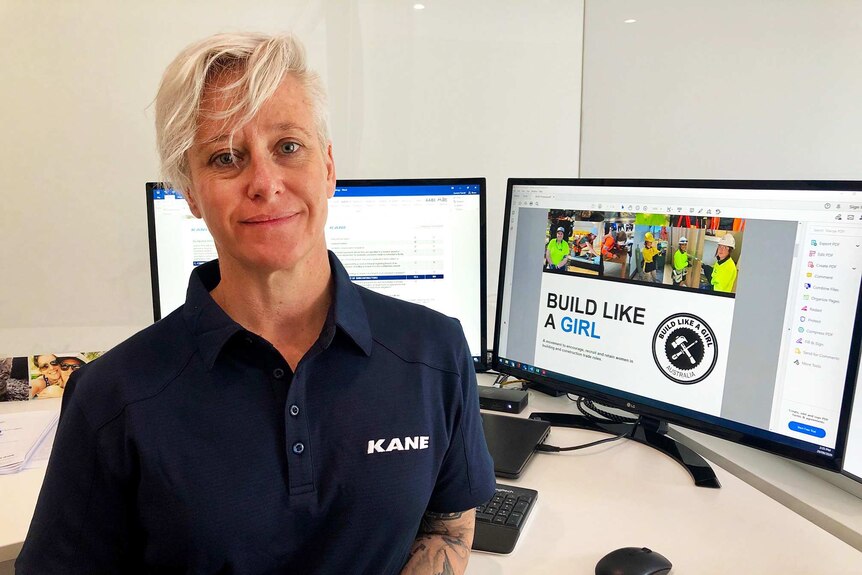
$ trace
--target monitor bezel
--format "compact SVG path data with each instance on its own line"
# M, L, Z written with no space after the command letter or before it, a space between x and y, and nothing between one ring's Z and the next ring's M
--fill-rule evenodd
M146 182L146 189L147 201L146 199L149 258L152 297L153 305L153 322L161 320L160 297L158 267L158 261L155 222L155 209L153 195L154 190L159 189L174 189L166 184L159 182Z
M474 359L474 367L478 373L489 370L487 330L487 235L486 197L487 199L486 178L482 177L469 177L467 178L417 178L395 179L338 179L335 187L415 186L428 185L479 185L480 213L479 217L480 257L480 339L481 343L480 358L478 362Z
M513 186L571 186L723 189L727 188L767 190L862 191L862 182L829 180L728 180L660 179L572 178L509 178L507 184L495 320L494 340L492 351L492 369L501 373L533 381L556 390L584 396L606 405L656 419L828 470L840 472L842 467L851 406L859 361L862 320L855 323L852 335L835 447L831 457L762 436L771 432L719 418L722 424L704 420L709 416L646 398L640 399L625 396L629 395L591 382L574 378L574 382L567 382L503 364L500 360L500 329L502 318ZM862 285L857 300L857 318L862 307Z

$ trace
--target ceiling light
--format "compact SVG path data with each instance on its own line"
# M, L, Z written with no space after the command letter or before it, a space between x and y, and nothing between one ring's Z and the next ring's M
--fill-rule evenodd
M637 20L635 19L628 19L623 21L625 22L623 23L629 24L637 22Z
M417 3L413 5L413 8L416 10L421 10L425 9L425 5L420 3Z

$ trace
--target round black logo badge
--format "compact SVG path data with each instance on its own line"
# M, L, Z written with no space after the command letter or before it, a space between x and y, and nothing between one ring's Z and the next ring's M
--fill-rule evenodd
M700 318L691 314L680 313L670 316L660 323L653 336L653 356L660 371L671 380L680 384L692 384L702 381L712 372L717 360L717 347L714 333L710 326Z

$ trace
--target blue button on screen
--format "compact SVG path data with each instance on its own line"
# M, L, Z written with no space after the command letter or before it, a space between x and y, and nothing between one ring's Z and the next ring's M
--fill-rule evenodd
M809 435L820 438L824 438L826 436L826 432L824 429L808 424L795 421L790 421L788 427L793 431Z

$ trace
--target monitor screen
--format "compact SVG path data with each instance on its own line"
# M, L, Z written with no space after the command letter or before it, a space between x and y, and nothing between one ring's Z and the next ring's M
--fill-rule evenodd
M486 368L484 351L487 347L485 216L485 181L482 177L457 179L401 180L338 180L334 197L329 202L329 213L325 231L328 246L339 258L355 283L387 295L427 306L461 321L477 370ZM180 192L150 182L147 187L152 285L155 320L164 316L184 303L189 274L194 267L217 257L213 241L203 221L193 217Z
M673 181L663 180L508 180L494 351L494 368L644 415L684 426L826 468L837 469L841 459L858 356L860 331L849 318L856 318L862 273L862 182Z
M843 462L843 473L853 478L858 481L862 482L862 384L859 383L862 378L862 364L860 368L857 372L855 395L852 405L847 438Z

